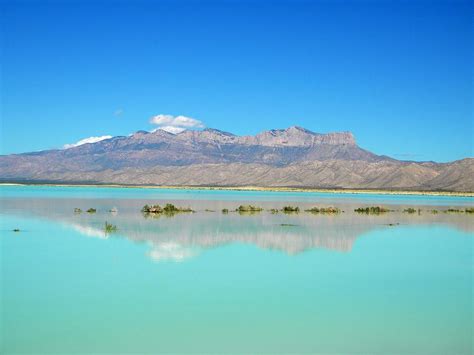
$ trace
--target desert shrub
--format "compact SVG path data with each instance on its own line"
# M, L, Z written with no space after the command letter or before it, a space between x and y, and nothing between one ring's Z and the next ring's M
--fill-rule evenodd
M365 207L358 208L354 210L357 213L374 214L376 215L389 212L389 210L383 207L379 206L372 206L363 208Z

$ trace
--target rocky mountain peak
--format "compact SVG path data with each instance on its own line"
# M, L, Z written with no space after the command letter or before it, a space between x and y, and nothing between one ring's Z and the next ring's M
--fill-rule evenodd
M292 126L286 129L276 129L262 132L254 137L256 144L267 146L293 146L310 147L321 144L338 145L355 145L356 143L353 135L349 132L340 132L324 134L316 133L298 126Z

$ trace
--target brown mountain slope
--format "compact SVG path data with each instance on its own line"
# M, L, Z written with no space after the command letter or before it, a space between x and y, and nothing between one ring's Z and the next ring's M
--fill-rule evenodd
M358 147L352 134L347 132L326 134L314 133L299 127L291 127L285 130L270 130L255 136L236 136L230 133L209 129L201 131L185 131L176 135L159 130L154 132L138 132L128 137L116 137L99 142L68 149L4 156L0 156L0 180L11 182L101 183L112 183L134 185L154 185L239 186L335 188L466 191L474 191L474 159L465 159L451 163L415 162L398 161L388 157L376 155Z

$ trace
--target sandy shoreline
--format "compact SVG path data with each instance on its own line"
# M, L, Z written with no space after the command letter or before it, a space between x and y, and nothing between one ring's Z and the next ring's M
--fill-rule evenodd
M264 187L248 186L234 187L212 186L158 186L136 185L101 184L59 184L7 183L0 183L0 186L42 186L65 187L74 187L121 188L159 189L174 189L178 190L182 189L193 190L212 190L235 191L255 191L288 192L314 192L321 193L344 194L373 194L396 195L414 195L437 196L470 197L474 197L474 192L460 192L438 191L413 191L383 190L351 189L328 189L306 188L276 187Z

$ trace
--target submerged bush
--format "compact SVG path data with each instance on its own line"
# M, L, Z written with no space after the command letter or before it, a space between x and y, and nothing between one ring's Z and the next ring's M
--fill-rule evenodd
M236 211L241 213L252 212L259 212L263 210L262 208L250 205L240 205L236 210Z
M336 214L341 212L340 208L330 207L323 208L325 207L320 208L316 207L312 207L314 208L306 209L305 212L307 212L315 214L321 213L322 214Z
M114 225L110 224L106 221L105 223L104 230L106 234L109 233L115 232L117 231L117 227Z
M450 209L443 211L446 213L462 213L465 211L458 209L448 208Z
M282 212L287 213L298 213L300 211L299 207L295 206L297 207L289 206L285 206L282 208Z
M389 212L391 210L386 209L386 208L378 206L370 206L372 207L358 208L354 210L356 213L375 214L380 214Z
M147 214L172 214L184 212L194 212L193 210L189 208L185 208L177 207L174 205L169 203L162 207L159 205L151 205L153 206L145 205L141 210L141 212Z

